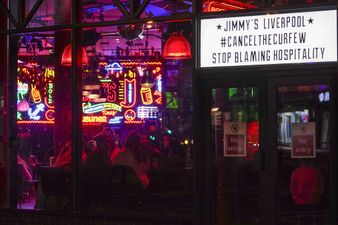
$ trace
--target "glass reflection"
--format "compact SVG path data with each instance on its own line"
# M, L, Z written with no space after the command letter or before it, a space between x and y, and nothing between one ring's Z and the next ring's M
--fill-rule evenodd
M27 33L17 38L18 47L17 62L17 112L16 117L18 145L17 153L16 157L17 161L16 183L15 187L17 196L17 208L24 209L40 209L71 210L70 199L71 173L71 106L71 75L69 67L60 66L63 50L69 43L70 33L65 31L57 31L59 32Z
M328 85L303 85L301 86L284 86L278 87L277 141L278 161L278 221L282 224L328 224L329 194L330 146L330 115L331 111L330 102L330 91Z

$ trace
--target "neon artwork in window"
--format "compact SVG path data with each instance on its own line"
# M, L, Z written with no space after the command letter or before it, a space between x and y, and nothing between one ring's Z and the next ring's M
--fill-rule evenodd
M18 70L17 79L17 124L54 124L55 117L54 88L55 73L54 68L50 67L45 67L34 64L26 65L28 66L19 66Z
M92 75L91 71L84 71L84 78L83 83L87 84L83 86L82 95L82 109L84 116L107 116L106 123L118 126L124 124L135 125L145 123L146 120L157 120L162 107L162 93L163 87L161 62L124 61L119 61L105 65L105 69L109 73L101 80L97 71L97 78L95 82L90 83L89 79L84 79ZM145 69L151 69L155 85L151 88L142 88L140 82ZM83 122L83 125L100 125L106 122L91 120L91 122Z

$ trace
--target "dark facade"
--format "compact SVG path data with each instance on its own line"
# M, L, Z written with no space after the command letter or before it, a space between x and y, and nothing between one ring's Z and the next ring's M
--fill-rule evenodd
M336 1L228 1L185 1L147 0L141 1L107 0L93 1L39 0L35 1L2 1L0 5L0 36L2 51L0 94L2 119L0 161L1 175L0 224L89 224L163 224L240 225L337 224L337 150L337 24ZM180 38L178 53L168 47L170 39ZM325 26L319 21L332 21L332 25ZM129 153L133 140L138 147ZM137 134L136 139L129 138L134 130ZM142 136L147 140L146 146L142 146ZM110 139L109 143L102 141L104 136ZM110 181L105 181L106 171Z

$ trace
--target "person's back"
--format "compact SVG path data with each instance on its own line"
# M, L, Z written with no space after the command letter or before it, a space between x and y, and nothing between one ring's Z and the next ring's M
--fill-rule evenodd
M100 134L94 137L97 147L97 149L89 154L85 162L82 169L82 176L85 182L91 185L95 185L98 188L103 188L107 185L109 181L112 168L112 164L110 158L111 153L113 148L114 148L114 144L108 135Z
M302 165L297 168L292 172L290 190L292 194L293 202L296 204L314 204L318 203L320 199L320 195L322 194L323 190L323 181L320 173L318 169L311 166Z
M129 167L133 169L138 176L144 188L147 188L149 184L149 179L147 173L146 173L149 168L149 159L148 159L146 154L141 150L140 145L140 138L137 132L135 131L131 131L128 135L125 148L120 150L113 153L111 158L114 165L124 165Z

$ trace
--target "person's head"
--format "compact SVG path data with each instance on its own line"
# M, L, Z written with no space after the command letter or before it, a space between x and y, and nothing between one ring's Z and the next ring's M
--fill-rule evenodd
M106 135L110 136L110 137L113 141L115 144L117 139L116 136L116 135L113 129L107 126L106 125L103 129L102 133L106 134Z
M102 133L100 133L94 137L94 141L96 142L96 147L97 151L99 151L109 155L113 150L115 148L115 144L109 135Z
M97 142L93 140L89 140L85 146L84 151L87 155L88 154L91 152L95 151L97 146L96 143Z
M140 162L144 162L146 159L146 157L141 149L140 140L140 136L137 131L133 130L128 133L125 144L125 148L132 152L136 159Z
M136 130L133 130L129 132L126 139L125 146L127 148L129 148L133 150L134 149L139 147L140 145L140 136Z
M145 133L144 133L140 135L140 144L142 148L147 148L149 144L149 138L147 134Z

